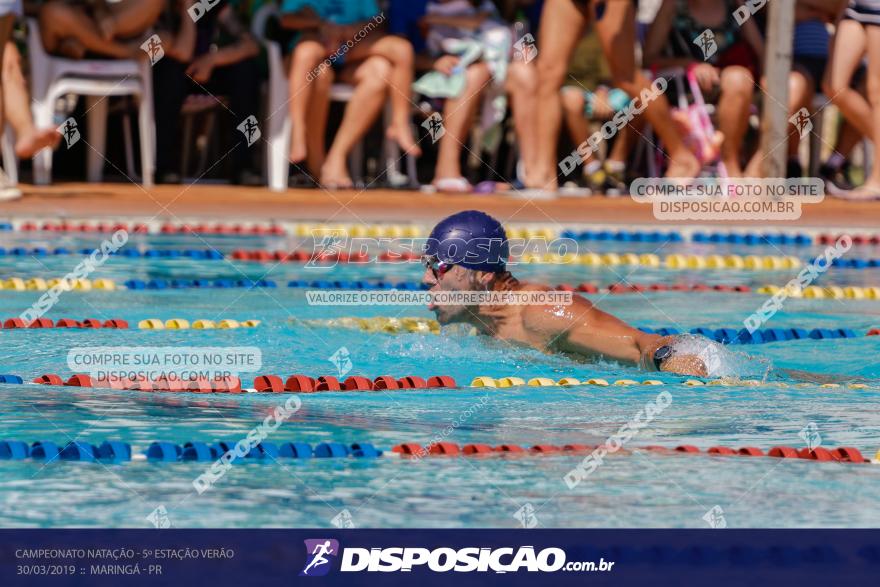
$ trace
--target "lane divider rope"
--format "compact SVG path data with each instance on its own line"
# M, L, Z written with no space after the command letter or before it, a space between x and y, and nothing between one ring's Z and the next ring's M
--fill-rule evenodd
M402 457L413 462L423 457L500 457L504 458L552 456L566 456L588 453L602 446L578 444L557 445L543 444L528 446L509 444L493 446L486 444L466 444L461 446L450 442L441 442L423 446L416 443L404 443L394 446L389 452L376 448L372 443L356 443L322 442L314 446L304 442L261 442L252 446L246 443L225 441L209 442L190 441L181 445L171 442L155 441L141 452L135 451L129 443L106 440L99 445L78 441L60 445L51 441L36 441L30 444L15 440L1 440L0 445L0 460L32 460L38 462L66 461L77 462L115 462L145 461L160 462L213 461L230 452L247 460L273 462L279 459ZM680 445L675 447L647 446L606 452L627 455L635 451L666 455L679 454L724 457L759 457L853 464L876 464L880 458L880 450L874 459L866 459L856 447L841 447L829 449L820 447L798 449L790 446L775 446L766 451L756 447L743 447L738 449L722 446L714 446L704 451L693 445Z
M333 224L302 222L264 222L226 223L196 221L192 222L170 222L157 220L148 222L81 220L50 221L31 219L0 221L0 231L108 233L124 230L138 234L151 234L252 235L285 235L309 237L331 230L352 237L424 237L430 233L428 224L404 223ZM746 232L710 230L688 226L662 233L651 227L641 230L621 230L611 225L602 225L587 229L558 229L556 225L514 224L505 227L510 238L568 238L585 241L641 242L686 241L701 243L720 243L754 245L793 245L832 244L843 234L807 230L790 231L780 227L774 232ZM848 233L856 245L880 245L880 233Z
M815 328L808 330L804 328L766 328L750 333L744 328L717 328L697 327L688 331L689 334L699 335L724 344L757 344L795 340L826 340L880 335L880 328L874 328L861 335L848 328L831 329L827 328ZM368 332L383 332L395 334L404 333L429 333L440 334L440 325L436 320L418 317L373 317L369 318L349 317L327 319L290 319L293 324L301 323L309 326L326 327L337 327L361 330ZM664 327L657 328L641 327L640 330L665 336L683 334L678 328Z
M129 329L129 324L126 320L118 319L108 319L103 321L96 319L88 318L81 320L62 318L55 321L48 318L39 318L27 323L18 317L4 319L0 318L0 324L3 329L40 329L57 328L80 329ZM145 330L182 329L221 329L250 328L258 326L262 321L252 319L240 321L232 319L213 320L207 319L198 319L191 322L187 319L175 318L164 320L154 318L141 320L137 324L137 329Z
M165 376L153 380L142 378L132 380L122 377L93 378L86 374L73 374L66 380L56 373L46 373L27 383L27 378L12 374L0 374L0 383L28 385L32 384L152 392L237 393L304 393L370 391L402 391L422 389L461 388L452 376L432 376L427 378L411 375L397 378L387 375L370 378L362 376L350 376L341 381L333 375L314 377L296 373L287 377L271 374L256 376L250 388L243 388L239 377L233 376L187 380ZM498 388L574 386L615 387L682 385L688 387L715 386L732 387L801 388L848 389L852 390L877 389L877 385L856 382L815 384L806 382L790 383L779 381L766 382L752 379L721 378L717 379L690 379L668 383L658 379L622 379L610 380L600 377L585 377L581 375L563 377L559 379L543 376L527 378L512 376L496 378L489 376L476 376L466 388Z
M799 257L778 255L694 254L673 253L662 257L653 253L613 252L601 254L593 252L564 254L550 252L542 254L526 254L510 260L522 264L575 264L587 266L639 266L672 270L736 270L777 271L800 268L805 264ZM399 263L407 262L417 263L422 256L413 252L399 252L388 250L376 255L360 252L352 254L345 252L324 252L316 254L308 250L282 251L236 249L226 255L216 250L184 249L149 249L142 251L131 247L112 253L121 257L136 258L217 260L230 260L270 263L285 262L319 264L365 264L378 262ZM73 250L61 247L55 249L16 247L8 250L0 247L0 255L45 257L51 255L90 255L94 249ZM860 258L848 257L835 259L831 264L838 268L864 269L880 267L880 258Z
M13 291L45 291L56 286L63 291L96 292L130 290L261 288L278 288L278 282L266 279L255 280L207 279L175 279L169 280L158 278L148 280L130 279L120 284L108 278L74 280L12 277L0 281L0 290ZM707 292L732 293L753 293L752 287L742 284L737 285L694 283L651 283L647 284L618 282L604 286L584 282L577 285L562 283L555 286L555 290L594 294L618 294L664 292L702 293ZM776 285L766 284L753 291L765 295L774 295L784 290L788 297L815 299L837 299L880 300L880 286L809 286L805 288L793 287L782 288ZM291 280L286 283L288 288L363 290L399 290L414 291L427 289L426 285L413 281L394 282L390 281L332 280Z

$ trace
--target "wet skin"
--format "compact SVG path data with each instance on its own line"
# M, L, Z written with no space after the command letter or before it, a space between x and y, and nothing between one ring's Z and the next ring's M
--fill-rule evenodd
M570 305L556 304L539 305L455 306L447 305L430 307L440 324L465 323L473 325L482 333L514 343L522 344L547 352L561 352L591 359L605 358L640 366L644 369L654 371L653 353L661 346L674 342L675 338L646 333L599 309L581 296L573 294ZM442 275L437 275L429 268L424 269L423 282L433 291L554 291L546 285L499 279L496 274L454 266ZM699 358L689 355L675 355L663 362L661 371L696 376L707 376L706 367Z

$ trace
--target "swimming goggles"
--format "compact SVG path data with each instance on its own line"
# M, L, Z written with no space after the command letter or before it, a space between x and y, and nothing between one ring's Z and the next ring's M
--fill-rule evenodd
M438 279L450 270L451 270L454 265L440 260L437 256L434 255L430 256L423 256L422 261L426 268L431 270L435 279Z

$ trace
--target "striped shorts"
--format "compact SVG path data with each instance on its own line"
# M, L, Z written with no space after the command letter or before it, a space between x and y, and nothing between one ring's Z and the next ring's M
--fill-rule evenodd
M846 18L857 21L864 25L876 25L880 26L880 0L851 0L849 5L845 13Z

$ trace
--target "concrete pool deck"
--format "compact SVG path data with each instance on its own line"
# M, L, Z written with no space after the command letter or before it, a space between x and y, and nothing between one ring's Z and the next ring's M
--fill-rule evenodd
M167 220L194 218L249 221L265 220L292 221L304 220L343 223L370 222L430 222L461 209L478 208L496 216L504 221L561 224L593 224L720 225L795 227L852 227L876 231L880 225L880 202L851 202L828 198L822 203L804 205L802 217L795 221L662 222L655 219L650 205L637 203L627 197L558 198L554 200L530 200L506 195L445 195L388 189L327 191L316 189L290 189L285 192L272 192L264 188L206 184L190 185L165 185L146 190L138 185L117 183L88 184L84 183L64 183L51 186L20 185L25 195L21 200L0 203L0 218L93 218L98 219L129 218Z

